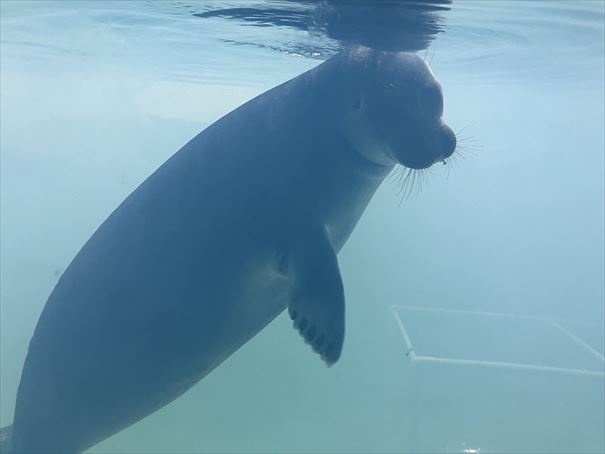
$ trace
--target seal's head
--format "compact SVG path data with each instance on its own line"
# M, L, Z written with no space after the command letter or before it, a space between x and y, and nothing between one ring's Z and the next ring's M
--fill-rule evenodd
M443 99L441 86L424 60L413 53L377 52L362 46L344 50L340 55L339 69L346 72L339 77L342 82L335 98L338 110L340 129L345 137L354 147L359 154L372 163L387 166L398 164L414 169L426 168L451 156L456 147L456 136L443 120Z

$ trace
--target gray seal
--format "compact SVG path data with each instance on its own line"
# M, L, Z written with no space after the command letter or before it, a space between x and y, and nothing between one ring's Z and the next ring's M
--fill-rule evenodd
M5 445L20 453L78 453L158 410L185 392L288 308L295 328L329 366L340 358L345 330L345 303L337 256L378 186L397 164L419 170L451 156L456 146L455 134L442 121L443 101L441 88L426 63L415 54L378 52L360 46L344 50L321 65L249 101L201 132L141 184L103 223L74 258L49 297L31 340L18 392L13 426L2 430Z

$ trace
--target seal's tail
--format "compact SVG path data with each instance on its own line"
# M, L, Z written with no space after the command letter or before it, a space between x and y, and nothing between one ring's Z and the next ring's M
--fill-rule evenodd
M9 425L4 427L0 428L0 454L11 454L12 452L11 444L12 438L12 431L13 425Z

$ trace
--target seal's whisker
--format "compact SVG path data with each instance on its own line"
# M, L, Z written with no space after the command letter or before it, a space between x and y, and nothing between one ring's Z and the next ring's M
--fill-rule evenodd
M452 156L456 155L458 157L465 157L463 158L473 157L480 152L482 148L480 140L478 138L468 137L457 137L457 145L455 151Z
M480 147L466 144L463 143L456 147L456 149L453 155L457 155L458 157L462 157L466 158L473 157L481 151Z
M402 170L399 182L400 184L400 188L398 192L400 199L398 205L399 206L410 196L413 185L414 175L413 169L409 168L402 168Z
M397 194L400 195L402 190L403 182L404 177L407 169L401 166L398 169L396 176L396 181L393 182L397 185L398 189L399 187Z
M397 165L393 169L387 177L386 180L387 182L392 183L400 176L401 171L401 167Z
M407 168L400 166L398 169L396 185L400 186L402 185L402 181L404 180Z
M433 170L432 168L416 169L401 166L398 170L396 183L399 187L398 192L399 199L398 207L413 194L419 195L425 187L429 185L430 174Z
M412 181L412 188L416 187L416 195L420 194L419 185L421 184L420 182L420 178L418 177L418 173L420 173L416 170L414 170L412 176L413 174ZM418 181L418 183L415 182Z
M455 162L459 159L467 159L474 154L470 152L466 149L462 147L461 148L457 148L455 152L450 156L450 159L454 162Z
M425 50L423 57L423 59L427 65L429 64L428 59L429 48L427 47Z
M460 159L465 157L455 153L448 158L447 163L448 165L447 178L454 174L459 167L460 163Z
M435 54L435 50L433 48L433 51L430 57L430 59L428 63L429 67L431 65L433 58Z
M464 168L461 164L463 164L462 163L461 159L457 159L454 164L454 165L452 169L452 173L454 174Z
M408 185L410 184L411 179L412 169L408 168L404 168L406 169L402 172L402 177L401 177L399 182L401 185L399 193L400 194L401 194L403 190L404 197L406 193Z
M452 157L461 157L465 158L473 156L482 150L481 144L480 140L476 137L468 134L469 128L474 127L474 121L470 121L455 132L457 143L455 151ZM466 131L465 135L461 134Z
M463 131L456 133L456 137L462 139L460 140L465 140L470 141L479 142L479 139L472 135L462 135L462 132L465 132Z
M405 193L405 199L407 200L412 194L414 189L415 183L415 172L411 169L409 172L409 177L406 182L406 185L404 193Z
M476 147L480 147L481 143L479 139L471 136L457 136L457 144L468 145Z
M455 159L452 163L452 164L448 169L448 178L451 176L455 175L459 167L459 162L456 160Z
M479 150L481 147L481 143L477 140L470 139L464 138L459 138L461 139L457 139L457 147L455 148L463 147L467 149Z
M398 207L400 207L406 197L404 192L402 195L401 190L400 190L398 194L399 201L398 203Z
M463 142L457 144L457 149L461 148L468 151L479 151L481 148L480 144L476 144L468 143L464 141L461 141Z
M400 177L398 181L398 184L403 185L405 185L407 180L409 176L409 169L403 167L401 171Z
M474 123L471 121L470 121L465 124L465 125L455 132L456 137L457 136L468 128L468 127L473 126L474 126Z

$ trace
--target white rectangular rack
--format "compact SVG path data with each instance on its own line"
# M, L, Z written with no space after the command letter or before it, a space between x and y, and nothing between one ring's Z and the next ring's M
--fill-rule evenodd
M563 325L567 323L551 318L511 314L399 305L393 305L392 310L399 327L405 346L405 352L410 361L525 370L605 378L605 355L584 339L586 333L577 334ZM591 325L592 331L600 335L598 325Z

